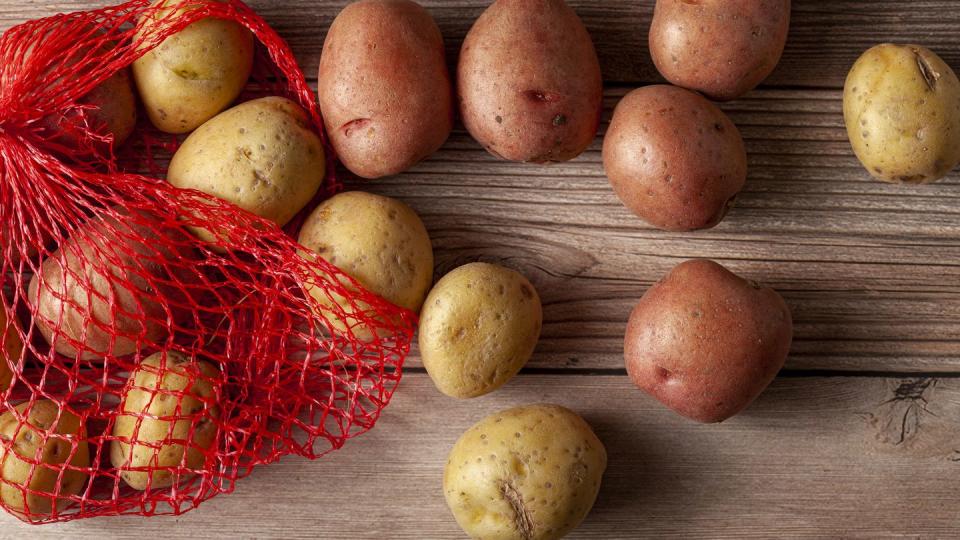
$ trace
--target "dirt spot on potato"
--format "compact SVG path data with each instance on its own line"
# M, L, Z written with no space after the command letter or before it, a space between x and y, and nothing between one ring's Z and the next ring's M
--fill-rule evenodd
M525 299L530 300L534 297L533 291L531 289L528 285L524 284L522 284L520 288L521 292Z
M557 93L541 90L528 90L523 92L523 94L529 101L540 103L552 103L557 102L561 99L561 95Z

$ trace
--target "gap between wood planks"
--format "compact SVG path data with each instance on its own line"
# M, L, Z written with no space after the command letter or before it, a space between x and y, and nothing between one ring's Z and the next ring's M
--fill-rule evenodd
M778 373L777 378L873 378L896 379L960 379L960 372L920 372L898 371L868 371L811 369L783 369ZM627 369L605 368L554 368L533 367L522 369L516 376L574 375L587 376L627 376ZM416 366L403 368L403 374L427 374L425 367Z

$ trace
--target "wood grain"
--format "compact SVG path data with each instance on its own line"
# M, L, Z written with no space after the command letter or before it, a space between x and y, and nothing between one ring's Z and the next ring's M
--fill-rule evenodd
M960 379L832 378L792 378L778 380L746 413L724 424L706 427L685 421L630 386L624 376L521 376L497 393L476 400L458 401L439 395L425 375L409 375L376 430L352 442L342 450L314 463L293 457L255 472L232 495L222 496L179 518L118 518L30 528L6 516L0 517L0 539L19 539L27 532L33 539L88 538L224 538L451 539L463 537L446 508L440 485L447 452L462 432L485 415L507 407L536 402L552 402L574 408L590 422L609 451L609 465L598 502L583 526L570 539L843 537L876 538L908 535L912 538L945 538L955 536L960 518L957 490L960 467Z
M423 215L436 245L439 275L462 263L478 259L500 262L518 268L533 280L545 302L546 316L543 339L530 366L545 368L571 367L620 369L623 331L629 311L645 289L681 260L697 257L715 258L742 274L774 286L784 294L795 313L796 337L788 368L920 372L960 372L960 174L933 186L889 186L870 180L851 152L843 126L839 90L766 88L724 107L743 132L750 155L750 180L734 211L713 231L673 235L650 229L619 205L603 176L600 155L601 136L587 153L570 163L545 167L511 164L492 159L460 129L439 153L400 177L373 183L351 185L404 199ZM913 2L909 10L894 2L795 2L792 40L780 71L803 73L796 65L817 65L817 76L841 82L846 64L819 65L815 60L837 58L837 53L815 56L804 33L816 28L822 46L831 51L853 50L856 44L838 40L905 39L922 27L926 44L941 39L949 52L957 32L939 32L944 21L960 22L960 10L945 9L951 2ZM652 2L574 2L592 27L600 50L612 58L647 57L632 45L645 31L626 32L625 27L645 28ZM313 72L323 31L344 2L311 2L310 9L262 0L252 3L293 44L308 74ZM426 2L450 38L461 36L484 2L478 1ZM0 1L0 27L57 11L99 6L96 2L25 4ZM627 88L609 85L605 119ZM789 83L815 88L819 78ZM838 31L837 26L857 26L857 31Z
M960 174L932 186L890 186L870 179L849 149L837 90L759 90L747 98L724 106L743 132L750 156L750 179L735 208L720 226L711 231L676 234L653 230L627 211L614 196L603 173L600 153L601 135L590 150L573 162L544 167L504 163L488 155L462 131L457 131L439 153L400 177L373 183L355 183L350 185L406 200L422 215L435 243L438 276L461 264L478 259L499 262L519 269L533 281L545 303L545 327L532 367L622 368L622 337L628 313L647 287L684 259L700 257L714 258L739 273L777 288L791 305L797 329L789 369L887 370L960 372ZM604 126L624 88L609 88Z
M870 180L850 151L843 127L839 91L849 66L864 49L883 41L924 43L960 69L960 4L955 0L795 0L790 40L780 66L760 90L724 107L743 132L750 154L750 180L733 213L714 231L674 235L653 230L629 214L613 196L600 166L600 136L589 151L573 162L544 167L504 163L491 158L459 128L439 153L396 179L348 185L402 198L422 214L436 245L438 276L461 264L478 259L512 265L532 278L545 303L544 336L528 369L500 391L474 401L453 401L438 394L412 354L400 391L375 430L316 463L292 457L254 472L232 495L219 497L188 516L162 519L119 518L31 528L0 515L0 539L46 538L463 538L442 500L440 481L446 453L461 432L487 413L510 406L544 400L578 409L594 426L610 452L610 464L595 511L571 538L949 538L960 531L960 221L960 173L932 186L889 186ZM747 412L719 426L702 426L684 421L632 387L622 371L622 335L627 314L644 290L682 259L707 256L781 291L793 310L797 331L787 371ZM646 37L654 0L571 0L593 34L608 83L605 117L630 86L659 80L649 60ZM309 78L315 74L325 30L346 0L249 1L290 43ZM441 24L453 63L462 37L489 0L422 0ZM34 17L103 5L102 0L31 2L0 1L0 30ZM812 376L802 370L851 371L870 376Z
M847 71L859 54L871 46L883 41L916 42L930 47L956 68L960 68L960 34L956 30L960 20L960 11L953 0L866 0L793 0L792 21L789 40L781 64L768 80L766 85L829 88L841 87ZM592 33L606 80L628 83L659 81L659 77L649 58L647 34L655 0L569 0ZM247 0L290 43L306 73L315 78L326 28L348 0L290 0L283 2L268 0ZM446 38L450 59L455 57L464 36L490 0L421 0L437 21ZM43 2L15 2L7 0L0 3L0 29L25 20L61 12L93 8L105 4L102 0Z

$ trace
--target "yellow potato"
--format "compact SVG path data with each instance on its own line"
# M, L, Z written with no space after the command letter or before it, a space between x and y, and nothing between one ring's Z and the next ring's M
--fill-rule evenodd
M532 354L538 340L542 324L542 307L536 290L524 276L512 270L486 263L473 263L458 268L444 276L431 291L424 305L419 332L419 346L425 368L438 389L448 396L460 398L476 397L493 391L509 381L526 363Z
M134 78L150 120L161 131L177 134L190 132L223 110L238 97L246 84L252 69L254 50L254 39L252 33L237 22L207 17L192 24L168 38L133 64ZM183 8L173 14L170 8L158 10L144 17L138 23L137 38L149 36L163 26L164 18L182 15ZM153 5L172 6L180 3L173 0L159 0Z
M960 162L960 82L950 66L928 49L915 45L881 44L866 51L853 66L846 79L843 102L845 123L850 141L858 158L873 177L887 182L928 183L944 177Z
M113 429L113 436L119 438L111 443L111 462L119 471L120 476L129 486L139 490L168 488L178 479L191 475L205 465L205 451L211 447L216 439L220 409L215 403L216 395L214 383L220 376L220 372L208 362L191 360L179 353L169 351L165 353L157 353L143 360L138 369L133 372L120 405L120 411Z
M355 279L366 289L394 304L412 311L419 311L432 282L433 270L433 253L430 238L421 220L412 209L400 201L383 196L362 192L345 192L328 199L314 210L302 227L298 242L312 252L303 254L307 259L317 254ZM323 305L339 307L349 312L353 311L348 300L336 295L333 302L321 288L310 288L311 294ZM336 329L342 331L356 324L356 319L347 317L330 321ZM373 336L367 329L355 328L354 332L358 338L366 340Z
M219 114L190 135L172 158L168 171L168 181L175 187L198 190L217 197L283 226L311 200L322 185L326 171L323 145L319 137L310 127L307 115L297 103L281 97L267 97L244 103ZM213 240L214 236L208 231L194 231L204 240Z
M487 417L464 433L450 452L443 476L443 488L447 504L461 528L472 538L490 540L548 540L559 539L573 530L584 520L596 500L607 461L605 448L586 422L574 412L556 405L539 404L505 410Z
M0 306L0 335L2 335L2 349L6 358L0 358L0 394L8 389L11 383L13 374L9 366L13 363L19 362L23 348L23 344L15 324L15 318L8 319L6 312L6 308Z
M25 403L15 407L16 412L22 416L26 414L26 422L22 426L12 410L0 415L0 437L4 444L10 444L9 452L0 444L0 474L2 478L0 493L4 504L18 514L24 514L34 520L42 520L54 512L54 505L58 511L69 503L69 498L80 493L87 481L89 475L81 469L90 467L90 455L84 427L77 416L48 400L41 400L32 404Z

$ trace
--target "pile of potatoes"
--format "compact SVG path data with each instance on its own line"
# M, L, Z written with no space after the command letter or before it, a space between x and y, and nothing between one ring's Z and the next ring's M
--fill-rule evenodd
M736 126L699 91L714 99L733 99L751 89L771 72L783 50L789 21L789 0L739 3L660 1L651 31L651 50L665 76L679 86L655 85L632 92L618 105L603 147L604 165L615 191L630 209L661 230L686 231L713 227L722 220L747 179L746 150ZM420 313L419 347L424 366L439 391L454 398L473 398L493 392L514 376L531 356L542 326L542 306L533 285L517 272L482 262L464 265L444 275L423 299L430 280L414 279L421 267L413 254L424 241L412 239L403 206L396 208L391 237L382 210L400 204L371 195L345 192L322 204L304 227L300 242L359 280L367 288ZM523 2L497 0L479 17L465 38L456 67L456 94L460 115L468 132L495 157L518 162L549 163L576 158L594 141L599 124L603 93L599 63L590 36L573 10L562 0ZM792 336L791 314L777 292L755 286L710 261L692 261L680 266L646 295L632 315L625 343L628 370L635 383L680 413L703 422L718 422L742 410L769 384L786 359ZM351 4L335 19L324 45L319 74L319 99L332 145L348 169L365 179L398 173L435 150L451 131L450 78L446 75L441 37L424 9L409 1L365 0ZM463 530L475 538L560 538L578 525L593 506L607 462L604 448L587 424L572 411L551 405L536 405L495 413L466 432L451 451L443 479L447 503ZM727 47L710 47L710 55L699 54L707 41L674 39L683 26L706 26ZM376 246L390 246L392 240L405 248L384 256Z
M563 0L494 1L472 26L462 45L454 77L448 72L443 37L428 11L411 0L360 0L345 7L329 28L319 65L318 98L330 146L346 169L366 180L401 174L436 151L450 135L457 112L468 132L494 157L542 165L574 159L592 144L600 124L604 84L592 39L577 15ZM668 83L635 89L618 103L603 142L603 167L614 191L625 206L655 228L686 233L714 227L724 219L747 180L747 153L737 126L711 101L736 100L772 73L785 47L790 17L790 0L735 2L657 0L649 35L652 60ZM325 148L300 105L281 97L264 97L233 106L251 73L254 41L248 30L233 22L206 18L175 34L85 98L117 145L130 135L135 117L135 87L152 124L163 132L188 135L170 162L167 180L179 188L199 190L283 226L313 200L325 178ZM490 394L509 382L531 358L540 336L544 313L535 285L518 271L486 262L464 263L434 283L435 260L428 229L413 209L397 199L360 191L345 191L312 209L299 232L300 257L333 263L366 290L420 316L419 347L424 367L440 393L463 400ZM791 312L781 296L707 259L682 262L645 293L629 317L623 348L630 380L677 413L700 422L720 422L742 411L765 389L785 363L792 340ZM607 462L606 449L583 418L562 406L538 404L493 413L465 432L452 448L443 476L444 496L459 525L474 538L554 539L566 535L584 520L596 499ZM171 335L160 307L139 298L161 271L144 246L124 245L124 236L111 237L126 219L93 219L52 252L30 284L28 298L36 307L38 330L57 353L84 362L139 353L144 343L164 343ZM960 83L948 65L923 47L882 45L866 52L849 73L843 109L854 151L873 176L890 182L927 182L942 177L960 162ZM118 477L135 490L164 489L201 468L218 435L220 373L215 365L166 349L144 359L132 373L118 409L109 456ZM0 415L2 498L7 506L38 517L54 511L83 489L91 466L84 426L75 413L41 400ZM389 340L347 316L330 322L333 330L363 342ZM0 312L7 358L21 358L25 348L12 317ZM105 276L76 262L111 250L121 258L123 268ZM352 312L353 299L315 289L308 291L326 311ZM84 286L107 290L118 280L135 284L108 301L85 293ZM229 248L221 231L189 228L217 252ZM62 478L47 468L30 474L30 459L64 467ZM0 391L11 385L11 366L0 365ZM194 253L162 252L161 258L184 260ZM115 303L133 316L112 321ZM141 36L151 32L150 18L140 21ZM105 327L135 338L112 339Z
M181 284L194 280L187 263L199 257L187 235L195 234L215 251L227 249L218 231L164 228L152 214L117 207L87 219L41 261L27 288L26 300L34 314L33 325L52 350L80 366L145 355L131 370L108 430L109 474L135 490L164 490L214 466L211 457L222 424L219 394L224 380L217 366L196 356L186 356L174 348L175 306L189 304L183 289L165 285L173 277ZM254 36L239 22L208 18L189 25L90 92L80 102L91 107L58 119L44 119L42 129L70 133L65 123L83 122L116 147L124 143L134 129L138 98L155 128L169 134L188 135L171 160L167 178L172 185L208 193L282 226L314 198L326 176L325 147L301 106L283 97L263 97L231 107L247 84L254 60ZM92 462L82 413L44 398L13 407L0 415L0 496L5 506L24 518L41 521L63 510L82 493L98 465ZM13 382L13 370L33 349L23 344L24 332L14 314L0 313L6 362L0 367L0 391L6 392ZM159 0L152 11L138 22L137 37L148 37L162 18L183 16L185 7L173 13L166 0ZM59 138L61 145L81 144L67 136ZM157 302L158 294L170 300L167 307ZM90 265L91 260L109 261L107 265ZM131 238L157 240L142 243Z

